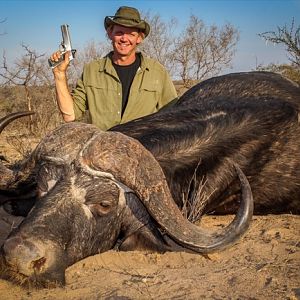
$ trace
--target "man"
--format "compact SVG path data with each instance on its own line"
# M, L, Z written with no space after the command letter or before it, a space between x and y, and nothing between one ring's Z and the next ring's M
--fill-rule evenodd
M140 14L135 8L123 6L119 8L114 16L107 16L103 22L108 36L112 43L113 51L103 58L93 61L85 66L81 77L72 93L68 89L66 71L69 64L69 54L65 56L65 61L53 69L56 87L58 105L63 117L67 123L81 118L86 110L90 112L91 122L101 129L106 130L116 125L156 112L173 100L177 98L176 90L166 70L156 60L145 57L142 53L137 52L137 47L150 32L150 27L148 23L140 18ZM51 56L51 60L56 61L60 58L60 52L56 52Z

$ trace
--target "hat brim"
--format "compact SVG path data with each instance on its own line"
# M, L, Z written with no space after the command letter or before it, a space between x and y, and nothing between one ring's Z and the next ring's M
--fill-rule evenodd
M112 25L118 25L131 28L136 28L141 30L145 35L145 37L147 37L150 31L150 26L147 22L143 20L138 23L132 24L132 21L130 20L122 19L118 20L114 20L107 16L104 20L104 26L106 31L108 27Z

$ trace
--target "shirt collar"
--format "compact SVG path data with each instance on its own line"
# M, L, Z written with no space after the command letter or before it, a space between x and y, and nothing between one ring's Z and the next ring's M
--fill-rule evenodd
M113 53L112 51L106 55L103 59L99 61L100 63L99 70L100 72L107 71L105 72L112 74L116 74L115 69L112 64L111 57ZM140 69L144 71L144 70L148 70L149 72L150 66L149 61L145 59L145 55L143 53L139 52L136 53L141 56L141 62Z

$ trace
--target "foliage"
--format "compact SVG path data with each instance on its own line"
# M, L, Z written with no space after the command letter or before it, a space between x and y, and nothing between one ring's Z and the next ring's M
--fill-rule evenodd
M278 65L274 64L270 64L266 66L263 66L261 65L257 67L257 70L262 71L268 71L278 73L291 80L295 82L300 85L300 69L296 66L286 64Z
M53 76L51 76L44 54L38 54L27 46L23 44L22 47L25 53L14 61L13 65L9 66L6 61L5 52L3 56L3 63L0 69L0 76L3 80L2 88L1 91L4 92L3 97L6 104L5 106L8 111L21 111L21 110L36 111L35 115L29 117L30 121L28 124L28 128L31 133L36 136L43 136L49 128L57 125L62 120L57 110L55 90L53 84Z
M174 69L175 65L173 60L174 46L175 33L174 32L177 26L177 21L174 17L168 22L164 22L159 14L153 15L153 16L148 12L144 17L150 25L151 29L149 35L143 42L140 46L140 50L151 57L157 59L162 65L166 67L170 74L174 74Z
M35 113L30 120L30 117L21 118L19 122L13 122L12 125L16 124L15 130L21 126L21 125L27 128L20 131L29 131L31 135L41 139L47 132L63 122L57 107L54 88L53 87L44 85L45 86L29 86L28 89L31 96L32 109ZM20 111L27 111L26 94L22 86L2 86L0 89L0 116L3 116L9 113Z
M218 75L222 70L224 68L229 66L235 52L235 46L239 38L239 35L236 29L232 25L227 24L220 28L214 25L208 27L196 16L192 15L188 25L176 40L175 44L176 50L172 56L176 63L176 69L184 83L185 87L189 87L195 83L208 78L214 75Z
M263 38L267 41L274 42L272 43L278 44L282 44L286 47L286 51L287 51L289 55L289 59L293 65L296 65L299 69L300 67L300 26L296 27L295 26L294 20L293 18L292 23L289 27L286 25L282 27L277 26L277 32L273 31L265 32L258 35Z
M187 26L176 36L175 31L177 20L173 19L166 24L158 14L151 17L146 15L146 18L152 28L149 36L145 41L141 48L145 52L159 61L165 66L171 74L182 81L185 89L196 83L213 75L219 74L224 68L229 66L235 52L235 47L239 39L239 32L230 24L226 24L220 28L215 25L209 26L205 25L203 21L196 16L191 15Z

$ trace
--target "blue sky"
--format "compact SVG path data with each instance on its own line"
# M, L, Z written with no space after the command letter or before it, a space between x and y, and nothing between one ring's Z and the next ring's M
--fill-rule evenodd
M153 14L160 14L163 20L167 21L172 17L176 17L179 22L179 29L187 23L191 14L196 15L208 25L215 24L221 26L228 22L235 26L240 32L240 40L237 47L237 52L233 61L233 71L248 71L255 68L256 64L281 63L287 62L287 56L284 47L265 43L257 34L262 32L276 30L277 26L281 26L291 23L293 16L297 26L300 22L300 0L237 0L233 1L221 0L203 0L185 1L157 0L115 1L111 0L93 1L40 1L8 1L0 0L0 20L6 20L0 26L0 37L1 61L3 49L10 61L18 57L23 53L20 44L24 43L40 53L50 53L56 50L61 40L60 24L69 24L74 48L81 49L89 40L100 41L106 40L103 25L103 20L105 16L114 14L118 7L124 5L133 6L144 12L149 11Z

